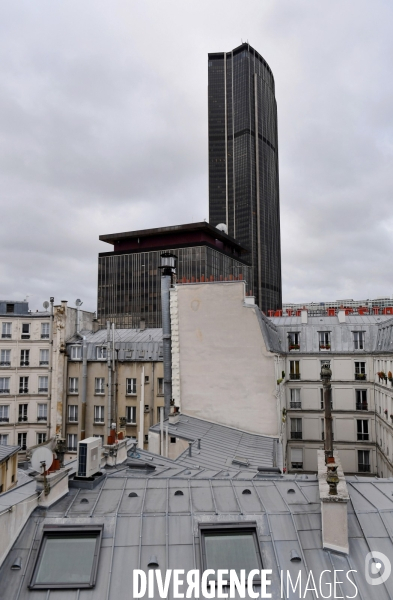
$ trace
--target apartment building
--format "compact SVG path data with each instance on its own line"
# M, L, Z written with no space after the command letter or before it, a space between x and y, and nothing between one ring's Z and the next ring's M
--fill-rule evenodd
M389 319L378 326L378 332L374 360L375 416L376 458L378 474L383 477L393 477L393 367L393 319Z
M56 420L57 404L61 400L63 380L56 377L62 369L64 341L75 333L78 319L87 327L91 327L96 314L68 307L66 300L56 307L52 297L50 303L46 302L44 312L30 312L27 301L0 301L0 445L19 445L21 454L29 447L43 443L60 430Z
M75 336L67 342L67 369L63 423L68 452L75 452L82 437L99 436L106 442L112 423L128 437L137 438L139 447L147 447L149 428L160 420L160 409L164 404L162 329L155 329L121 329L111 330L109 336L107 330L101 330L94 333L82 331L81 335ZM84 385L83 378L84 372L86 381Z
M351 309L311 317L305 309L299 316L272 317L272 321L276 326L280 336L282 349L285 354L285 366L282 381L278 380L279 394L285 398L286 409L283 413L282 418L287 444L286 461L289 472L315 472L317 467L315 450L324 446L324 410L322 381L320 375L322 361L329 361L332 372L332 407L334 446L338 450L345 473L368 473L389 476L387 463L391 463L387 451L392 452L393 412L391 385L389 379L380 381L376 374L379 370L393 368L393 354L376 357L378 342L381 337L381 329L387 329L386 324L393 321L388 314L367 314Z

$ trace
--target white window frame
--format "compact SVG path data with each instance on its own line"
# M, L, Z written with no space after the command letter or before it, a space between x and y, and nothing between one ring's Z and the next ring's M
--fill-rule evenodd
M46 323L41 323L41 339L49 339L50 335L50 326L49 322L44 322Z
M78 377L69 377L68 380L68 394L73 394L77 395L79 392L79 386Z
M297 417L295 418L290 418L290 433L291 439L302 439L303 428L302 427L302 418ZM294 435L294 436L291 434L300 434L300 436L298 435Z
M104 411L104 406L100 405L95 405L94 408L94 423L104 424L105 420Z
M37 432L37 444L42 444L46 442L47 440L47 434L44 432ZM40 442L40 437L43 437L44 439L43 438Z
M330 351L331 349L331 332L329 331L320 331L319 333L318 331L319 341L319 350L322 351Z
M290 455L291 469L303 469L303 448L290 448Z
M78 445L77 434L67 434L67 451L76 451Z
M21 339L30 339L30 328L31 324L29 323L22 323L21 330Z
M126 378L126 394L129 395L134 395L134 397L137 393L137 379L135 378Z
M19 394L28 394L29 392L29 377L27 376L22 376L20 377L19 378Z
M0 377L0 394L10 394L10 377Z
M1 351L1 355L0 366L11 366L11 350L9 349L2 349Z
M103 395L105 392L105 378L101 377L96 377L95 380L95 395Z
M357 441L370 441L370 433L369 420L367 419L356 419L357 423L356 422L356 427ZM360 424L360 428L359 427L359 422ZM361 430L360 432L359 429Z
M47 408L48 408L46 403L40 403L38 404L37 405L37 421L47 421Z
M290 388L290 408L293 409L301 409L301 401L300 388Z
M353 331L354 350L364 350L365 342L365 331Z
M47 376L39 376L38 379L38 393L48 393L49 387L49 377Z
M10 405L0 405L0 422L9 422L9 413Z
M96 346L96 359L99 360L107 360L107 346L105 345L98 345L100 346Z
M70 423L78 423L78 405L68 405L68 413L67 415L69 424Z
M8 442L9 434L0 434L0 445L8 445Z
M157 395L162 396L164 395L164 379L163 377L161 378L157 378Z
M3 322L2 325L2 339L11 339L12 337L12 323L10 322Z
M25 432L19 432L18 435L17 440L18 438L18 445L21 446L21 450L24 451L26 450L27 446L27 433Z
M126 424L131 425L136 425L137 419L137 408L134 406L127 406L126 409ZM135 418L134 419L134 420L131 419Z
M70 348L70 359L74 361L77 361L82 360L82 346L80 345L71 345Z
M20 366L29 366L30 364L30 349L21 349L20 358Z
M40 366L44 366L49 365L49 349L40 349L40 355L39 364Z

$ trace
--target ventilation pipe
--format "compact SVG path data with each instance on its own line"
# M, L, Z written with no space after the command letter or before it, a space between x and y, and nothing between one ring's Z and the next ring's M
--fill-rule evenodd
M164 416L167 420L170 410L170 404L172 397L172 368L171 345L170 299L170 289L172 285L172 277L176 271L176 256L169 253L163 253L161 256L161 292L162 314L163 344L164 381Z

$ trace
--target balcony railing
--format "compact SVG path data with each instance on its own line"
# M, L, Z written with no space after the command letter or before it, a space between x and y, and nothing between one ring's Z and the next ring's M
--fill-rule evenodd
M367 379L367 375L364 373L355 373L355 380L366 381Z
M11 337L11 334L6 333L2 333L2 339L11 339L12 335Z
M295 432L291 431L291 439L302 439L302 434L301 430L300 432Z
M69 393L72 394L77 394L78 392L78 388L69 388Z
M41 339L49 339L49 332L48 334L44 333L41 334Z
M0 422L7 422L8 424L9 420L9 417L0 417Z
M300 351L300 344L289 344L289 349L290 353L292 351Z
M10 394L10 388L3 388L1 389L0 390L0 394Z
M368 409L368 404L366 403L356 403L356 410L362 410L367 411Z
M22 387L24 388L20 387L22 388L19 388L19 394L27 394L28 392L28 388Z
M0 362L0 366L4 367L7 366L11 366L11 362L9 361L2 361L4 362Z
M358 433L357 436L357 441L369 441L369 434L367 433Z
M301 402L299 401L291 401L290 404L290 408L293 409L301 409Z
M303 462L292 462L291 464L291 468L294 469L303 469Z
M290 375L289 376L291 380L300 380L300 373L290 373Z
M30 339L30 334L22 334L21 337L21 339Z
M358 471L361 472L370 472L370 464L365 464L359 463L358 466Z
M75 452L77 451L77 447L75 446L68 446L67 449L68 452Z
M319 346L319 350L322 351L330 351L331 349L331 345L329 344L324 344L320 343Z
M47 421L47 416L38 416L37 419L37 421Z
M29 366L30 362L27 360L22 361L20 362L20 366Z
M39 389L38 387L38 392L41 393L47 393L48 391L48 387L40 387Z
M44 366L49 365L49 361L40 361L39 364L40 366Z
M20 415L18 418L18 422L20 422L27 421L28 419L27 415Z

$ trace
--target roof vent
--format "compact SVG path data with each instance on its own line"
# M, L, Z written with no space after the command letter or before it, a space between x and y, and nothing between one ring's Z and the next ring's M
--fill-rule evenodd
M250 464L248 459L244 457L238 456L234 456L233 460L232 458L232 463L235 464L248 467L249 465Z
M151 555L149 559L148 565L146 565L150 568L158 568L159 566L158 559L156 555Z
M292 488L291 488L287 490L287 493L290 494L295 493L295 490Z
M20 570L21 568L22 561L21 557L17 557L14 561L12 565L11 566L11 570Z
M86 498L82 498L80 502L81 503L89 503L89 500Z
M182 496L184 495L183 491L179 490L177 490L174 495L177 496Z
M132 492L127 496L132 497L138 497L138 494L136 492Z
M292 549L290 554L291 554L290 562L301 562L301 558L298 553L297 550L293 549Z
M242 493L244 495L250 495L251 493L252 492L248 489L244 489Z
M191 471L189 470L187 470L183 473L186 475L190 475L191 473Z

